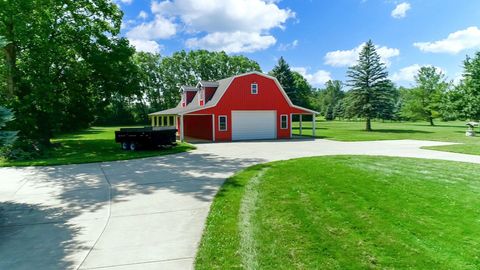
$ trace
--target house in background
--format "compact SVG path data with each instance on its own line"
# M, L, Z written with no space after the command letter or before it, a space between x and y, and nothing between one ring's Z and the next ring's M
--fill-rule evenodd
M293 104L276 78L257 72L245 73L217 81L201 81L195 86L182 86L180 90L182 98L177 107L149 114L153 127L174 126L178 129L180 140L187 138L195 138L204 140L215 141L255 140L264 139L284 139L292 137L292 115L300 115L300 122L302 114L315 116L317 112ZM315 121L312 121L313 135L315 134Z

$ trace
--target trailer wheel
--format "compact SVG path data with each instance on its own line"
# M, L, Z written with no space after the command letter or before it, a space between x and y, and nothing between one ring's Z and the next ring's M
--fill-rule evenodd
M122 149L125 150L129 150L130 148L130 143L126 142L123 142L121 145Z
M135 142L131 142L133 143L130 143L130 150L132 151L136 151L138 147L136 143Z

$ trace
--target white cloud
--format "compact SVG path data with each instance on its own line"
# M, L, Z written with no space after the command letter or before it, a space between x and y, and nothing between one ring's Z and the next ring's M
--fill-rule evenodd
M447 38L441 40L430 42L420 42L414 43L414 46L418 48L423 52L440 53L447 53L456 54L464 50L480 48L480 28L473 26L472 27L449 34Z
M391 12L391 16L394 18L398 19L406 17L406 15L407 11L411 9L411 5L407 2L404 2L399 4L395 7L395 9Z
M129 20L125 21L122 21L122 23L121 28L124 29L128 29L132 26L136 24L136 21L134 20Z
M364 42L357 47L350 50L340 50L328 52L325 57L325 64L335 67L347 67L352 66L356 64L360 53L365 44ZM399 49L393 48L389 48L385 46L381 47L376 45L376 49L381 58L381 61L388 66L391 65L390 58L396 57L400 55Z
M134 0L120 0L118 1L124 4L130 5L133 1Z
M414 82L414 77L418 72L421 67L419 64L413 64L415 65L408 66L401 69L397 72L393 73L390 77L391 80L395 82Z
M421 67L428 66L433 66L431 65L424 65L415 64L408 66L401 69L397 72L393 73L390 77L391 80L398 83L401 82L413 83L415 81L415 77L418 73ZM445 74L445 71L438 67L435 67L439 70Z
M295 40L290 43L283 44L285 43L279 44L278 49L280 51L285 51L296 48L298 46L299 42L298 40Z
M227 53L252 52L268 48L276 43L276 39L270 35L262 35L258 33L238 32L231 33L215 32L207 35L201 38L191 38L186 41L187 48L201 48L214 51L224 51Z
M327 81L332 80L331 73L327 71L323 70L319 70L313 73L308 73L308 72L307 68L303 67L292 67L291 69L301 74L312 86L319 87L323 86Z
M142 10L142 12L141 10L138 16L138 18L144 19L144 20L148 18L148 13Z
M169 1L153 1L151 5L152 13L179 23L186 33L195 34L203 33L203 36L195 37L186 40L186 45L191 48L199 48L215 50L224 50L231 53L252 52L265 49L275 44L277 40L268 32L275 28L284 29L286 21L291 18L295 17L295 13L288 9L282 9L277 6L278 1L273 0L171 0Z
M137 51L147 52L152 53L158 53L161 51L162 47L156 41L150 40L141 40L129 39L130 43L134 46Z
M240 31L249 32L257 32L283 26L287 19L294 17L294 13L288 9L281 9L273 2L268 2L261 0L242 0L244 1L232 0L174 0L172 1L152 2L152 12L160 15L179 17L184 24L193 31L220 32L236 32Z
M175 35L177 27L172 21L161 16L156 16L154 20L150 22L146 23L142 23L134 27L134 28L127 32L126 36L131 39L144 40L166 39L171 37Z

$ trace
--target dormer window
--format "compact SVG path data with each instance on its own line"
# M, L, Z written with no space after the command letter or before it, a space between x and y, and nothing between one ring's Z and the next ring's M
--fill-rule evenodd
M251 94L256 94L254 95L258 94L258 84L254 83L252 84L251 85Z

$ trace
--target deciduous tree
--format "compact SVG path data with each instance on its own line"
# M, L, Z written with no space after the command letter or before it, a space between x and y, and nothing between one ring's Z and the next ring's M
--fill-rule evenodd
M338 116L337 113L341 112L341 107L337 104L343 99L345 94L342 89L343 85L341 81L336 80L334 81L328 81L325 88L319 96L321 109L320 107L322 115L324 115L326 120L334 120Z
M464 69L462 82L460 84L457 88L459 100L457 110L461 112L463 116L471 120L480 120L480 54L480 50L472 57L467 57L464 63Z
M425 66L420 68L420 69L415 77L415 87L404 92L402 114L409 119L423 119L429 122L432 127L434 124L434 119L439 116L442 105L442 98L447 89L449 84L445 81L445 76L442 71L432 66Z
M300 73L293 71L294 83L294 87L296 94L296 102L294 102L294 104L308 108L312 108L312 104L311 98L312 100L313 91L312 87L309 83Z
M37 141L48 146L53 133L86 127L94 120L95 115L115 94L130 95L137 91L136 67L131 60L134 50L124 38L119 37L122 13L116 4L108 0L97 0L93 2L89 0L32 0L28 1L18 0L0 1L0 34L5 36L9 44L2 49L6 68L6 86L2 91L1 100L15 111L17 117L14 126L19 130L21 136Z

